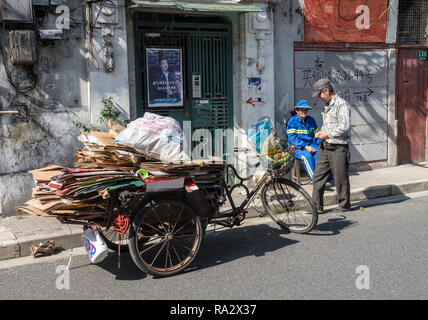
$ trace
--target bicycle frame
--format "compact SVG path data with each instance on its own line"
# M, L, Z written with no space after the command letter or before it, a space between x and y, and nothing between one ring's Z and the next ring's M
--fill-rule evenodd
M229 217L238 218L239 221L243 221L247 212L248 205L252 202L255 196L262 188L266 183L269 183L273 176L275 176L279 173L269 165L269 169L267 171L256 185L250 192L248 188L242 182L249 180L253 177L253 174L245 178L240 177L237 172L234 166L228 163L226 167L227 170L232 169L236 178L237 178L241 181L228 188L225 177L222 178L221 182L221 186L225 191L227 198L231 205L232 209L227 211L219 212L217 216L214 220ZM246 198L238 207L235 203L232 196L232 191L237 187L241 187L245 189L246 193ZM294 148L291 148L291 154L294 154ZM237 148L235 148L235 152L241 151ZM256 166L260 165L260 162L256 165Z
M267 175L265 175L256 186L247 196L243 202L237 207L235 203L231 194L231 190L229 189L225 183L225 181L222 181L223 187L225 187L226 194L234 212L242 212L242 210L245 210L247 205L251 202L255 194L260 190L263 185L263 184L267 177Z
M267 172L263 176L253 189L250 192L247 187L243 183L243 181L247 181L253 177L253 174L246 178L242 178L237 174L236 170L233 166L229 164L226 168L230 168L234 171L235 175L240 181L239 183L233 185L232 187L228 188L224 176L221 182L222 186L226 193L227 198L232 206L232 217L239 214L244 213L248 206L254 198L254 197L268 180L273 175ZM239 186L243 187L246 191L246 197L244 201L237 207L232 196L232 192L234 188ZM222 213L220 212L220 218Z

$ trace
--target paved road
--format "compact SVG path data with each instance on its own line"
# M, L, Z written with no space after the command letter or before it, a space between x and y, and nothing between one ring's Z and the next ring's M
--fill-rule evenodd
M155 279L140 272L127 253L122 256L122 268L118 271L116 254L112 253L99 265L91 265L87 256L81 255L82 251L76 250L71 262L70 289L57 290L57 284L65 283L58 280L57 267L68 263L68 252L46 259L31 260L32 264L26 264L30 258L0 263L0 299L193 299L281 299L428 299L428 193L419 193L410 198L403 196L356 204L357 208L364 207L342 215L327 214L320 216L318 225L310 235L287 234L266 218L250 219L241 227L207 235L199 254L191 268L184 273L170 278Z

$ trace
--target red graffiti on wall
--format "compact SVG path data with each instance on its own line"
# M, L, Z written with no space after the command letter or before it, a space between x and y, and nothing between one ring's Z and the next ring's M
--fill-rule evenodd
M304 0L305 32L305 42L385 42L386 38L386 25L388 13L388 7L387 0Z

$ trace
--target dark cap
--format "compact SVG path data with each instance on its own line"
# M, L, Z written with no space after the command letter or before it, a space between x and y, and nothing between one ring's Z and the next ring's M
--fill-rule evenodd
M330 81L327 79L320 79L314 84L313 89L314 90L313 93L312 97L314 97L318 96L319 93L326 88L330 87L331 85Z

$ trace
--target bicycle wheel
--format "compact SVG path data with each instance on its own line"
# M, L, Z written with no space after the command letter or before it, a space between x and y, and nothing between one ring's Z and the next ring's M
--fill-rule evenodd
M119 239L119 233L115 231L113 227L109 226L111 227L102 227L100 231L100 234L104 241L105 241L108 248L115 251L118 251ZM128 243L129 233L129 229L124 233L126 234L121 235L121 246L120 248L122 252L127 252L129 249Z
M305 233L311 231L316 224L318 219L318 215L315 204L312 199L302 187L286 179L280 178L273 178L271 182L263 186L261 193L262 202L266 211L273 220L281 227L295 233Z
M183 201L172 199L165 199L154 203L150 206L145 208L141 213L136 216L132 223L130 233L129 246L132 259L141 270L149 274L162 277L176 274L182 271L192 263L198 252L203 238L203 228L200 217L196 213L190 206Z

